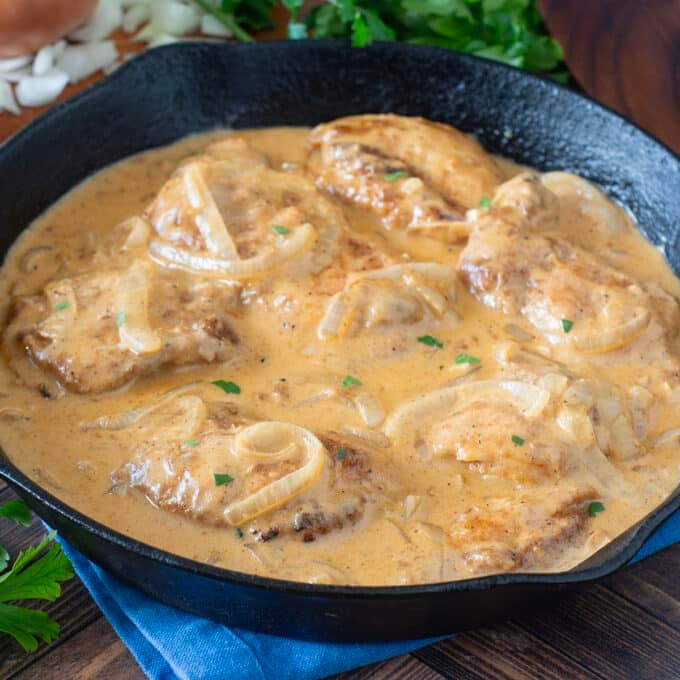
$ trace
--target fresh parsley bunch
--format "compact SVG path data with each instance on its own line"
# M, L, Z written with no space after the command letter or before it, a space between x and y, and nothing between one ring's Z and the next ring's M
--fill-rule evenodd
M13 636L26 651L36 651L38 644L38 637L48 644L58 636L60 628L44 611L8 603L19 600L39 600L54 601L61 593L60 582L72 578L74 573L71 565L58 543L54 541L56 532L50 532L44 536L38 545L29 548L18 555L11 567L7 568L11 557L4 547L0 545L0 632ZM31 525L31 513L27 506L20 500L11 500L0 506L0 516L24 526Z
M223 0L218 9L208 0L195 0L201 7L211 12L231 29L234 35L243 40L252 40L247 31L271 27L270 12L277 5L282 5L289 11L288 37L292 39L313 38L349 38L355 47L365 46L376 40L397 40L446 48L493 59L532 71L549 74L559 80L566 80L566 72L559 69L563 56L561 46L548 34L533 0L328 0L318 3L303 17L303 0Z

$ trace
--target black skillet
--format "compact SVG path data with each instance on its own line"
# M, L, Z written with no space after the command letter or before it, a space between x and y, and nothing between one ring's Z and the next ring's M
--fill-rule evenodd
M171 142L185 135L221 126L237 128L279 125L311 125L351 113L378 112L418 115L449 123L477 136L487 149L544 170L567 169L594 181L633 212L646 235L664 250L676 273L680 273L680 159L628 122L587 99L549 82L495 63L435 49L389 43L354 50L338 42L304 41L250 45L187 44L154 49L135 59L89 90L50 111L0 148L0 247L4 254L22 229L65 192L98 169L136 152ZM20 472L4 455L0 455L0 474L52 526L82 553L129 583L169 604L228 624L285 635L319 639L362 640L413 638L449 633L489 623L547 601L567 586L601 577L625 565L656 526L680 506L680 493L575 571L558 575L512 574L441 584L395 587L345 587L301 584L237 573L174 556L113 531L71 509Z

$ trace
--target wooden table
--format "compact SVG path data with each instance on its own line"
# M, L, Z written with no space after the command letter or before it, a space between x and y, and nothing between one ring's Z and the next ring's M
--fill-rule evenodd
M339 676L343 678L417 678L425 680L443 677L464 679L489 678L622 678L659 680L680 678L680 545L676 545L597 584L584 587L566 595L548 610L535 615L517 617L506 623L489 628L466 633L418 651ZM0 678L98 679L119 678L134 679L144 677L133 658L94 603L81 582L76 578L65 584L62 597L46 608L62 627L61 637L50 646L41 645L36 653L29 655L6 636L0 636ZM37 520L26 529L6 522L0 523L0 541L12 555L38 539L43 530ZM0 114L0 142L38 114L40 110L28 109L18 118ZM658 133L658 125L666 117L661 110L656 121L647 114L639 118ZM13 497L13 492L0 481L0 503ZM556 2L544 1L553 11L551 27L557 31ZM117 35L118 44L127 51L130 47L123 35ZM667 69L671 80L677 75L677 65ZM86 85L68 87L65 97ZM677 140L666 135L666 140L672 143ZM680 137L676 149L680 152Z

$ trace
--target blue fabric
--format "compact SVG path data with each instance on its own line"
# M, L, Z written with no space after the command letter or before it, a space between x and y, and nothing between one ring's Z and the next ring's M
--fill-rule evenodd
M404 642L360 644L332 644L302 641L230 628L177 610L153 600L94 565L63 541L64 549L92 596L147 675L154 680L190 680L247 679L254 678L284 680L289 679L302 680L322 677L388 658L428 645L440 638ZM659 526L631 561L635 562L680 540L680 510Z

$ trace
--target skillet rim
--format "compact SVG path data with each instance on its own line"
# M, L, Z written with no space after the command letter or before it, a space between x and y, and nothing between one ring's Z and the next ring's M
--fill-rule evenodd
M483 590L506 585L567 585L593 581L620 569L631 559L655 529L668 517L680 508L680 486L644 518L607 544L602 550L615 551L598 565L578 570L578 566L566 572L542 573L514 572L453 581L397 586L365 586L312 584L250 574L207 564L155 547L114 530L91 518L62 501L25 475L0 446L0 478L5 478L10 486L54 511L64 519L102 540L155 563L214 580L266 591L280 591L299 596L342 598L349 595L370 597L374 599L411 598L440 593ZM487 69L505 71L520 79L532 81L542 93L556 90L567 96L576 98L581 108L593 108L603 110L618 123L660 147L680 169L680 156L663 142L605 104L600 104L584 93L574 91L545 77L498 62L436 47L381 41L363 48L350 48L346 40L318 40L298 41L276 40L251 43L207 43L203 41L188 41L145 51L81 92L49 109L0 145L0 157L15 145L20 145L34 133L103 91L116 88L119 80L127 78L127 73L164 53L194 50L197 46L206 51L232 50L245 52L270 48L304 52L317 46L345 49L381 50L442 54ZM597 552L584 562L589 563L597 556Z

